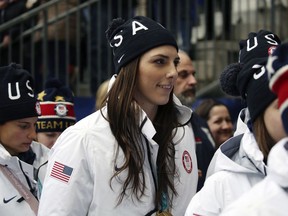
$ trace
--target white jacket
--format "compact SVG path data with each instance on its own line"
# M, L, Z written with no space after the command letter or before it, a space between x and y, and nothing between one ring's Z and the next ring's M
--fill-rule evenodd
M237 119L236 130L235 129L234 136L236 136L242 134L246 131L247 127L247 123L250 118L250 116L248 108L246 108L248 107L244 108L240 111Z
M146 183L145 194L139 202L133 195L131 191L127 191L127 195L123 200L121 204L117 206L119 195L122 188L122 183L126 176L126 172L122 172L116 179L114 177L110 186L110 179L115 172L114 161L117 142L110 129L109 123L104 119L99 110L78 122L64 131L59 138L51 150L52 154L49 159L48 168L41 199L39 210L39 216L49 215L50 216L73 216L96 215L107 216L116 215L135 216L139 215L143 216L155 208L153 201L155 196L155 185L153 180L148 158L146 146L144 144L145 158L143 167ZM176 156L175 160L178 176L175 176L175 184L178 195L174 200L174 208L172 214L178 216L184 215L185 210L189 202L196 191L198 177L197 170L198 170L195 152L195 143L191 125L189 124L179 128L174 141L182 140L175 145L176 151ZM152 123L143 111L142 120L142 133L148 141L151 154L151 162L154 172L156 167L156 160L158 149L158 144L152 139L156 131L155 130ZM176 107L181 112L179 116L181 123L188 122L191 115L191 110L183 106ZM56 172L59 165L69 170L65 176ZM116 162L120 167L124 160L124 155L120 148L120 158L117 158ZM107 114L106 106L102 110L106 116Z
M39 177L38 186L43 182L45 174L46 168L47 168L45 164L47 161L49 149L40 143L32 142L31 146L34 153L36 154L36 158L33 164L33 166L27 163L22 161L16 156L11 156L7 150L0 144L0 165L6 165L12 172L21 182L25 186L29 189L31 188L35 189L35 195L37 192L39 197L39 191L37 185L37 183L34 179L36 171ZM0 215L7 216L29 216L35 215L31 209L29 205L25 200L21 201L21 196L18 191L7 178L0 170ZM26 174L27 178L25 178L24 173Z
M268 165L269 169L267 173L267 177L259 183L254 186L250 191L245 194L234 203L225 208L221 216L241 216L245 215L254 216L272 216L270 215L279 216L287 216L288 210L288 167L288 138L284 138L275 145L271 150L268 157Z
M251 187L263 179L266 174L266 167L263 161L263 155L258 146L252 133L247 129L242 138L241 135L231 138L219 147L214 156L209 166L206 180L204 186L192 199L185 214L187 216L195 215L210 216L219 215L225 207L233 202L241 196L242 194L251 189Z

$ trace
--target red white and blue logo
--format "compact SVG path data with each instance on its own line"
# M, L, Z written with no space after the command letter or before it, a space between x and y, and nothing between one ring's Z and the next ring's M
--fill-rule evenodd
M193 166L192 163L192 159L188 151L185 150L182 155L182 160L183 166L186 171L186 172L190 174L192 171Z

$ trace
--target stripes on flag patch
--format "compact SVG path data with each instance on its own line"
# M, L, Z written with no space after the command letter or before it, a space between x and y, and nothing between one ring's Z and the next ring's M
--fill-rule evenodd
M73 171L73 168L70 167L56 161L55 161L51 171L50 176L63 182L68 183L70 178Z

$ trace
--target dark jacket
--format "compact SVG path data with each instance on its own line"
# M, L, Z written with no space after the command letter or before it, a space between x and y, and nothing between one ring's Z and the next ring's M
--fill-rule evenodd
M205 180L208 167L213 156L216 150L215 148L215 144L213 139L209 128L205 120L200 117L199 115L194 112L192 113L191 122L195 138L196 146L196 153L197 159L198 169L201 173L198 180L197 191L198 191L203 187Z

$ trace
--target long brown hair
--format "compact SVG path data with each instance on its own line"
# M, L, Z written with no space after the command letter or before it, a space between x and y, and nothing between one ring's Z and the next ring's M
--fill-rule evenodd
M138 201L145 194L146 184L143 168L145 157L145 142L141 133L139 122L141 109L133 98L138 72L140 57L139 57L122 68L107 96L108 99L107 104L108 119L111 130L118 143L117 154L120 148L125 156L125 161L122 167L118 167L114 174L110 180L110 187L112 179L124 170L128 170L127 178L125 179L118 203L119 205L127 193L127 188L131 188ZM169 196L168 191L172 191L172 195L177 195L174 183L174 177L177 175L175 165L175 144L172 140L179 125L177 118L177 112L173 100L173 94L171 93L169 101L166 105L159 106L157 114L153 124L157 132L153 139L159 144L159 148L157 160L157 167L158 183L157 194L155 198L155 205L161 204L161 195L164 193ZM171 207L172 202L172 197L168 198ZM117 157L116 153L115 162Z
M264 161L266 164L268 155L271 149L275 144L275 142L271 136L270 135L266 127L264 120L264 112L259 116L257 117L253 124L253 130L254 136L259 147L264 156Z

